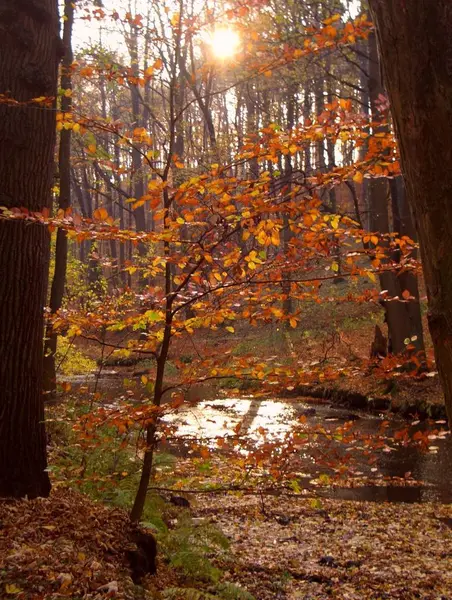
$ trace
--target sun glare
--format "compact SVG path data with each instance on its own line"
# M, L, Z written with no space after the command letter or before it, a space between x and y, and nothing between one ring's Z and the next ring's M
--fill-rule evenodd
M240 44L240 38L237 32L230 28L218 28L210 35L209 43L215 56L221 59L225 59L234 55L237 51Z

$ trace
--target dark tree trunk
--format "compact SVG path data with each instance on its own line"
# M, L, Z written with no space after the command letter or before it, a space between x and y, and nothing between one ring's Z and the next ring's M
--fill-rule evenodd
M298 83L292 83L287 90L287 131L290 132L293 130L295 122L295 99L298 89ZM286 315L291 315L293 308L293 304L291 296L290 272L285 275L282 287L284 296L283 305L283 309ZM287 211L282 213L283 227L283 234L282 239L285 257L289 255L289 246L291 237L291 233ZM284 176L286 180L285 184L288 196L290 194L293 169L291 156L288 153L284 158ZM290 328L289 321L286 321L286 327Z
M407 312L410 323L410 330L411 338L415 337L417 339L410 341L416 351L422 353L425 360L425 351L418 279L417 275L409 270L403 270L398 276L400 287L402 291L407 290L414 299L404 304ZM412 216L407 203L406 198L404 182L402 177L398 177L390 181L390 186L392 203L393 223L393 230L401 235L410 237L413 241L417 242L417 234L414 227ZM415 260L417 257L417 249L410 254Z
M43 365L43 309L46 301L49 255L49 231L44 225L0 219L0 228L0 496L27 497L47 496L51 489L46 467L46 449L42 387ZM57 69L61 48L58 32L58 9L55 0L42 0L33 2L0 2L0 94L7 94L23 105L0 104L0 204L9 208L24 207L32 211L40 211L51 206L51 187L54 168L55 114L53 110L40 110L34 105L28 104L31 99L39 96L56 97Z
M142 156L140 149L135 143L132 147L132 169L133 195L138 201L144 194L144 188ZM146 127L147 123L144 122L141 107L141 101L138 86L132 82L130 86L133 126L135 128ZM129 38L129 51L131 62L131 69L135 76L139 77L138 38L138 31L136 26L132 26ZM145 205L137 207L134 211L134 215L137 232L146 231L146 224ZM140 257L144 259L146 255L147 249L145 244L139 242L138 249ZM140 276L140 287L146 286L146 279Z
M408 202L412 210L419 239L429 305L429 326L433 341L438 369L444 391L449 422L452 422L452 171L452 3L448 0L415 0L396 2L392 0L371 0L370 3L376 25L382 63L399 145Z
M398 301L384 301L385 316L388 328L388 337L390 341L390 349L395 355L404 352L406 347L406 340L415 335L415 331L411 329L409 317L406 304ZM371 215L370 220L371 230L383 234L390 233L389 214L389 186L387 178L375 178L370 180L368 190ZM375 124L381 122L381 115L378 109L378 102L381 95L385 92L381 79L375 33L372 33L369 38L369 91L372 119ZM379 278L381 289L387 291L390 298L398 297L402 298L403 291L397 274L391 270L385 270L380 273ZM390 253L389 244L382 241L379 245L385 252L387 256L383 262L387 264L391 262L393 258ZM383 125L378 130L387 132L387 125Z
M49 305L52 316L62 307L66 277L68 246L67 235L64 229L58 228L55 251L55 268L53 277ZM60 140L58 166L60 179L59 208L63 210L68 209L71 203L71 177L70 164L71 142L71 130L62 128L60 135ZM74 0L65 0L64 16L65 16L63 33L64 57L62 65L61 86L62 90L72 90L71 66L73 61L72 44L72 31L74 16ZM46 337L44 355L44 391L51 395L56 395L56 379L55 356L57 348L57 333L53 331L52 325L50 323L46 329ZM70 113L72 108L72 99L70 95L63 95L61 102L61 112Z

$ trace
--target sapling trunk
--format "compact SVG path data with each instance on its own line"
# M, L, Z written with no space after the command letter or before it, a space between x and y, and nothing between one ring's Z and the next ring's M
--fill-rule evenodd
M156 445L156 434L159 417L157 413L146 429L146 446L144 455L143 466L140 481L130 516L131 522L139 522L142 516L146 500L147 492L152 473L154 453ZM165 369L168 357L168 353L172 336L171 330L173 317L172 310L172 302L175 297L167 295L166 318L164 333L162 344L159 355L157 359L157 372L156 370L153 404L156 408L160 406L162 400ZM166 278L168 290L171 283L171 269L167 263Z

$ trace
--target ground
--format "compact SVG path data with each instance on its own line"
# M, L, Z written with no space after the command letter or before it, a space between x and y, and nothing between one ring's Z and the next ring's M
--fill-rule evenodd
M431 505L384 504L322 500L321 507L307 499L289 498L229 498L206 502L201 514L210 515L231 538L233 551L237 559L231 574L260 600L274 599L299 600L334 598L343 600L360 599L447 599L451 597L452 583L451 561L452 555L451 506Z
M301 495L272 496L209 494L190 495L192 522L213 522L230 540L230 549L221 552L209 547L205 555L221 572L220 582L208 582L168 564L175 555L162 540L157 577L147 576L142 587L133 584L125 556L131 530L126 511L109 508L61 485L61 481L76 483L86 469L82 451L76 456L68 444L57 427L57 408L52 405L49 410L51 443L65 454L72 471L58 481L58 472L52 472L59 485L49 499L29 501L0 500L0 597L28 600L52 600L63 597L98 600L108 597L127 600L135 598L207 600L213 598L236 600L308 600L333 598L347 600L449 600L452 596L452 505L373 503L311 498ZM233 335L223 327L211 332L176 339L170 353L166 383L177 382L182 367L203 356L276 358L282 364L298 365L300 372L311 365L337 372L343 368L347 374L331 382L310 382L369 396L390 399L395 409L414 403L414 407L442 406L442 395L434 369L417 378L402 370L367 363L375 324L384 326L379 306L330 303L306 308L296 330L276 323L253 327L237 324ZM148 359L120 365L109 356L110 363L97 368L99 381L92 377L87 387L80 378L71 380L80 406L88 399L105 403L127 393L128 399L140 394L144 377L152 381L153 363ZM125 465L114 462L121 458L100 448L93 455L94 467L90 479L102 482L103 471L114 471L112 482L120 482L133 467L124 456ZM73 344L79 354L72 360L83 374L101 358L100 348L82 337ZM229 394L243 394L240 379L232 377L220 385ZM173 507L171 518L166 521L171 533L185 517ZM241 586L243 595L220 586L229 582ZM117 371L113 385L101 374L108 369ZM174 475L184 484L179 462ZM109 499L104 487L96 498ZM112 334L108 341L113 347L119 339ZM61 379L70 381L70 368ZM115 465L104 464L109 456ZM77 405L73 398L68 407ZM127 430L119 432L127 438Z
M326 500L321 501L298 497L204 496L195 502L194 517L214 521L231 540L230 551L212 558L223 571L222 580L237 583L257 600L307 600L332 598L344 600L415 600L449 600L452 588L452 507L447 505L419 504L383 504ZM59 488L49 498L30 501L0 500L0 597L22 600L90 599L115 598L126 600L134 598L208 598L206 585L187 580L176 569L170 569L161 555L157 576L147 576L142 587L133 585L124 555L130 527L125 512L105 507L76 492ZM185 588L197 589L197 595L167 595L168 589Z

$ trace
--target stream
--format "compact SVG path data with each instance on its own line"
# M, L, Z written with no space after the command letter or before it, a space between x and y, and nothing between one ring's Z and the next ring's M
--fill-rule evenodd
M449 475L452 462L452 438L443 420L433 423L409 422L388 414L371 414L323 403L307 398L284 399L255 397L229 398L214 398L212 389L200 387L190 391L188 401L200 400L194 405L183 404L175 413L164 416L165 421L178 426L175 438L165 446L167 450L179 456L191 456L194 452L189 438L205 439L204 445L217 448L217 438L234 435L234 427L240 427L240 437L244 436L255 445L263 444L263 431L266 441L279 443L297 424L308 431L319 430L332 434L345 425L348 436L356 439L341 441L331 440L331 436L319 435L302 446L297 453L300 487L308 493L315 487L317 494L331 498L383 502L429 502L452 503L452 483ZM99 389L104 394L103 402L114 403L116 397L125 391L117 377L104 377L99 380ZM334 480L335 470L331 462L317 460L321 455L332 456L348 464L347 483ZM393 438L408 427L410 438L418 431L427 442L423 449L413 443ZM379 448L372 448L372 463L364 440L378 435L380 440ZM326 487L318 487L319 477L330 482ZM75 387L83 382L72 381ZM347 462L349 455L354 458Z

